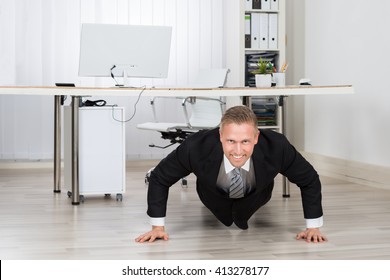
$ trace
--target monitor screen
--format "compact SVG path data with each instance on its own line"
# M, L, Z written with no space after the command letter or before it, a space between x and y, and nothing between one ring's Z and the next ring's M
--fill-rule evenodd
M110 24L91 24L83 23L81 33L79 67L79 76L94 77L109 77L113 75L121 77L167 78L168 72L172 27L166 26L126 25Z

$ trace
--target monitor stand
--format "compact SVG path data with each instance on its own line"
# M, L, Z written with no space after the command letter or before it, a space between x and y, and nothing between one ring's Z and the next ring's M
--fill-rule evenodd
M130 85L130 81L128 77L126 69L124 69L123 72L123 84L120 84L114 79L115 80L117 84L116 83L115 87L126 88L138 88L134 86L132 86Z

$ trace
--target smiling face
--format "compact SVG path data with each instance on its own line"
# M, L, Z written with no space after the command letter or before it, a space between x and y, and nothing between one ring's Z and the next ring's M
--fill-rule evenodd
M220 140L222 144L224 154L232 165L237 168L242 167L245 163L251 156L253 152L255 144L257 144L258 139L259 135L259 130L254 127L252 123L245 122L240 124L234 123L227 123L221 126L220 131Z

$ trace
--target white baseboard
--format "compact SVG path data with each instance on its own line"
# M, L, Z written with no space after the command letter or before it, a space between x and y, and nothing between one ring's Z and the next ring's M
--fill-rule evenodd
M53 161L51 160L0 160L0 169L26 169L45 168L53 168Z
M345 160L307 152L300 152L314 167L320 175L326 176L350 182L364 185L378 188L390 190L390 168L388 167L377 166L364 163ZM28 161L0 160L0 169L18 169L41 168L53 168L53 163L51 160L39 161ZM152 160L156 164L160 161L157 159L149 159L147 160L138 158L140 159L127 159L127 168L135 164L138 165L142 164L149 165Z
M306 152L300 152L314 167L320 175L345 180L345 181L355 183L373 187L390 190L390 167L377 166L360 162L349 161L344 159L335 158L317 154Z
M54 168L54 164L52 160L0 160L0 169L33 169L44 168L52 169ZM126 162L126 167L141 167L150 168L150 166L154 166L158 164L161 159L128 159ZM63 162L61 162L61 166L63 169Z

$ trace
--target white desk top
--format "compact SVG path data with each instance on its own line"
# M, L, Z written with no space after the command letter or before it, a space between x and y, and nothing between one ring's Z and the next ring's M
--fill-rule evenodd
M335 86L289 86L283 87L261 88L248 87L236 88L163 88L146 88L142 94L144 96L172 96L170 97L181 96L208 97L217 96L281 96L306 95L353 94L355 89L350 85L339 85ZM81 87L61 87L39 86L0 86L0 95L45 95L52 96L59 95L82 96L137 96L143 88L103 88Z

